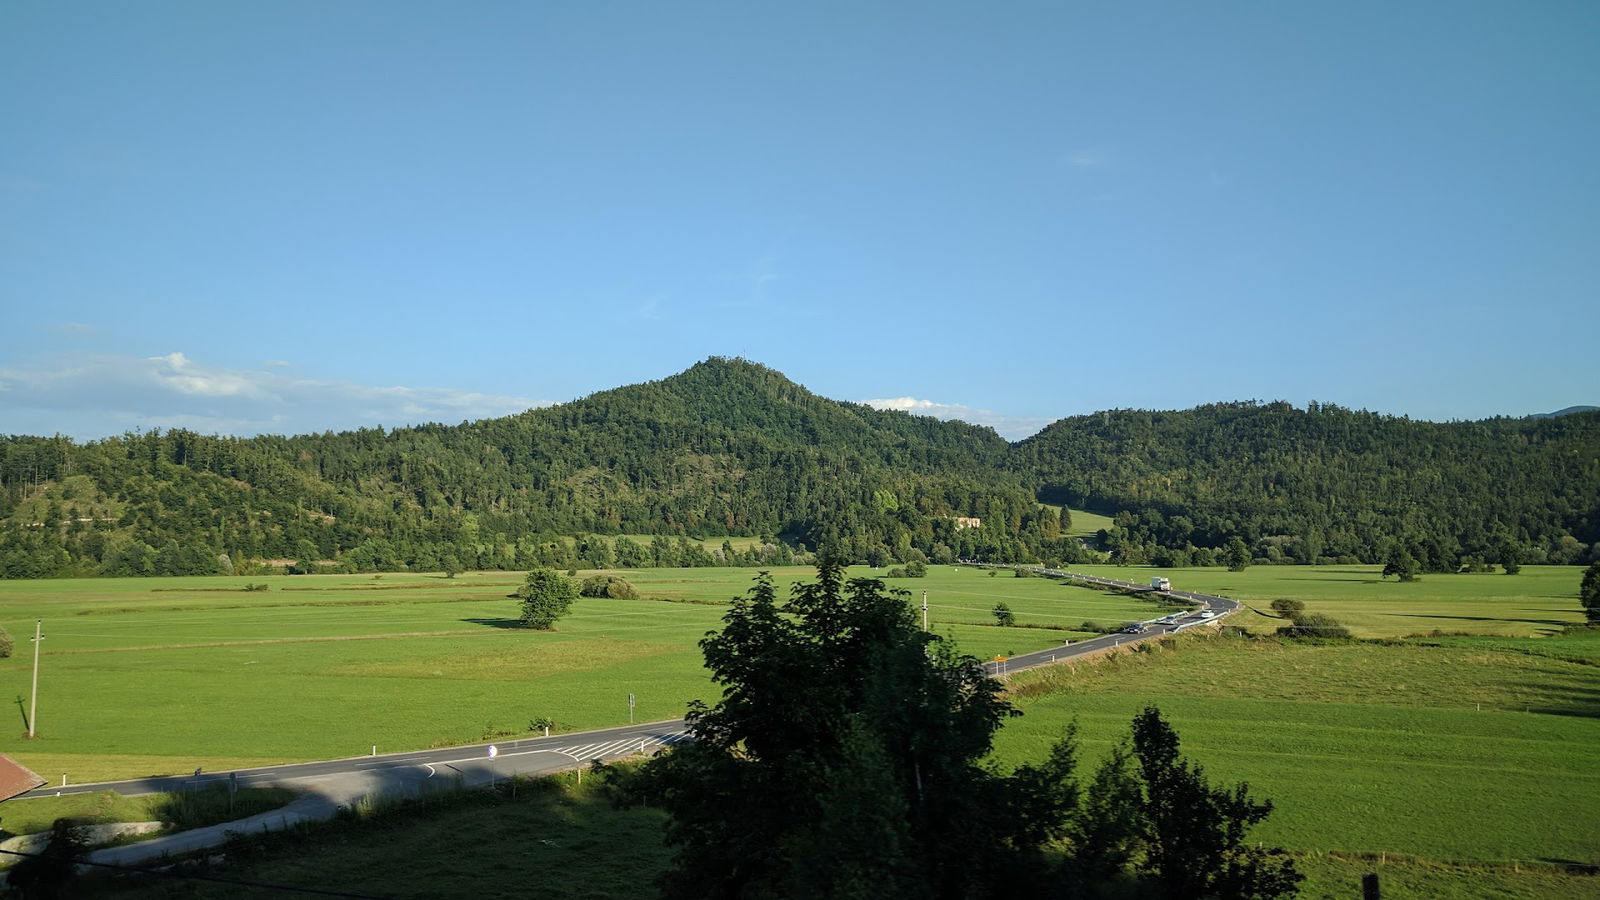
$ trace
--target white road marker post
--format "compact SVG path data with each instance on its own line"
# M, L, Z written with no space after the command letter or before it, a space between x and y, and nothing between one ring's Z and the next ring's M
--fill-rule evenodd
M496 745L490 745L487 750L487 755L490 762L491 770L491 788L495 786L496 766L495 760L498 754L498 749Z

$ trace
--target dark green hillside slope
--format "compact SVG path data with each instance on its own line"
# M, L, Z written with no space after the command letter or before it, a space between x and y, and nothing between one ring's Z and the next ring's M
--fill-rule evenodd
M1047 499L1123 511L1115 539L1132 556L1154 554L1153 547L1219 547L1236 534L1248 540L1257 556L1301 561L1343 557L1379 562L1398 539L1430 570L1453 568L1465 556L1496 562L1509 551L1523 562L1571 563L1585 559L1600 536L1600 413L1580 413L1558 417L1431 423L1317 404L1303 410L1282 402L1221 404L1170 412L1119 410L1061 420L1017 446L1013 464Z
M334 560L348 568L524 567L535 562L577 562L557 536L600 534L752 535L838 550L856 559L910 559L913 547L925 555L965 553L1012 558L1039 552L1046 538L1042 513L1020 477L1004 466L1010 447L991 430L826 400L759 364L712 358L678 375L515 416L455 425L244 439L209 437L181 431L133 435L80 446L63 439L11 438L0 441L0 514L6 522L0 563L12 578L72 572L118 574L211 572L222 554L233 560ZM649 564L710 562L681 543L652 554ZM956 531L954 516L983 516L986 528ZM593 557L603 562L624 549L607 543Z
M1076 560L1084 552L1036 500L1121 511L1107 541L1117 561L1185 564L1188 547L1219 548L1236 536L1248 541L1254 556L1276 561L1383 560L1397 541L1430 570L1488 562L1587 562L1600 538L1600 413L1434 424L1323 405L1223 404L1176 412L1114 411L1062 420L1021 444L1008 445L989 429L828 400L758 364L713 357L675 376L509 417L459 424L238 439L167 430L78 445L66 438L0 437L0 577L212 573L273 560L353 570L783 563L803 546L873 563L962 556L1001 561ZM754 549L707 551L687 538L720 535L762 537ZM956 516L982 519L982 528L957 528ZM662 535L652 542L614 539L629 534Z

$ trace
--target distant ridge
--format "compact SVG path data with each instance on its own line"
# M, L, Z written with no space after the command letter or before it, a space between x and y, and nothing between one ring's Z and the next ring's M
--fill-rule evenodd
M1600 410L1600 406L1578 405L1580 406L1570 406L1553 412L1534 414L1529 417L1531 418L1542 419L1559 417L1573 414L1589 412Z
M179 429L131 434L81 445L66 438L0 435L0 576L250 574L283 569L344 572L706 565L787 565L816 551L875 565L970 558L1007 562L1081 561L1104 550L1118 563L1208 564L1235 538L1265 562L1381 562L1399 543L1431 573L1482 566L1515 551L1525 563L1577 564L1600 556L1600 415L1576 407L1546 416L1437 423L1319 404L1233 402L1176 411L1113 410L1061 420L1013 445L989 428L822 398L775 370L744 359L710 357L675 375L509 416L468 422L293 436L217 437ZM1059 510L1039 502L1116 514L1092 549L1067 536ZM712 552L689 538L754 538Z

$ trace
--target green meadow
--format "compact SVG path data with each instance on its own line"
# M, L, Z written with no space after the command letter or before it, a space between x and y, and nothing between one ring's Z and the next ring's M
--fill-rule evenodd
M638 721L676 718L690 700L714 698L697 642L719 624L725 603L750 588L755 572L738 569L623 570L643 596L639 601L581 598L553 632L516 629L515 573L476 573L449 579L429 574L0 581L0 624L16 639L16 654L0 662L0 696L8 699L0 748L51 780L79 782L344 756L469 742L526 732L529 720L549 716L567 731L628 722L627 695L636 695ZM894 586L930 592L930 625L983 659L1041 649L1089 636L1073 628L1085 620L1118 622L1155 617L1164 608L1144 600L1076 589L1052 581L933 566L928 578L891 581ZM37 740L25 740L33 621L44 620ZM813 571L796 566L773 573L781 594ZM1023 627L998 628L989 611L1006 601ZM245 592L250 583L269 585L267 591ZM861 566L852 575L882 575Z
M1239 573L1220 568L1159 569L1147 567L1071 566L1072 571L1145 584L1155 574L1171 578L1174 589L1211 593L1239 600L1268 616L1249 611L1229 618L1229 624L1256 630L1271 630L1284 622L1269 617L1271 600L1287 597L1304 601L1309 611L1329 614L1360 637L1398 637L1439 631L1517 637L1547 636L1584 621L1576 596L1583 568L1570 566L1525 566L1519 574L1429 574L1410 584L1381 578L1381 566L1252 566Z
M1038 759L1071 721L1079 723L1086 775L1147 702L1159 705L1214 780L1246 780L1277 809L1255 836L1300 854L1311 878L1304 896L1354 896L1363 871L1383 871L1387 897L1594 897L1600 881L1557 871L1561 863L1600 864L1600 782L1587 749L1600 745L1600 633L1562 627L1577 620L1577 568L1528 567L1519 575L1430 575L1414 585L1383 581L1372 566L1166 570L1177 587L1234 596L1263 611L1276 597L1293 597L1383 642L1313 644L1195 633L1096 663L1051 667L1012 676L1013 698L1024 712L1000 733L993 758L1003 766ZM568 730L626 722L626 694L637 694L640 720L678 716L689 699L715 697L696 644L755 575L748 569L670 569L621 571L641 591L639 601L581 599L553 633L512 629L514 574L337 576L0 582L0 622L18 643L15 657L0 661L0 696L26 698L32 619L44 618L39 740L22 740L22 701L0 747L54 781L65 771L74 781L335 756L467 741L525 731L530 717L550 716ZM974 569L933 567L926 579L893 579L916 608L927 589L932 626L978 656L1010 655L1082 639L1085 619L1111 624L1160 616L1166 609L1147 600ZM584 834L583 853L605 853L612 829L639 838L593 804L563 803L564 824ZM386 826L341 846L379 860L393 837ZM1229 621L1266 634L1281 622L1252 612ZM1095 573L1142 582L1155 570L1098 566ZM990 612L997 601L1010 605L1022 627L998 628ZM794 567L773 573L781 594L812 571ZM440 877L456 878L463 861L439 856ZM386 867L375 865L362 885L380 884ZM497 875L514 891L520 865ZM243 592L251 581L270 585L266 592ZM860 566L851 575L883 575Z

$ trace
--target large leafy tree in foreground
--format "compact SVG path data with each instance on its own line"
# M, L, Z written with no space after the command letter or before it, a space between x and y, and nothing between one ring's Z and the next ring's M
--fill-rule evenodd
M1085 793L1075 780L1076 743L1071 729L1042 762L1005 775L982 763L1003 720L1017 714L974 658L958 656L942 639L920 631L905 595L871 579L845 580L837 564L823 564L816 583L798 585L788 603L780 603L766 574L728 610L724 629L702 641L707 663L724 696L715 706L695 705L687 719L695 741L656 757L622 783L625 801L656 804L670 813L667 836L678 856L661 883L665 897L985 897L1021 890L1049 896L1089 896L1136 864L1167 897L1268 898L1292 894L1299 878L1281 858L1244 846L1245 832L1271 809L1248 798L1245 786L1218 790L1178 754L1176 735L1152 708L1135 720L1132 753L1120 747L1104 762Z
M766 574L727 613L725 629L701 642L714 681L724 686L722 701L693 709L688 718L696 742L650 761L631 788L635 798L661 805L671 813L668 838L678 849L677 864L662 886L669 897L768 896L867 897L967 896L1002 874L995 870L1015 830L1000 777L979 765L999 724L1014 712L974 658L956 656L942 640L920 631L902 593L871 579L844 581L841 567L825 563L815 584L799 585L787 604L780 604Z

